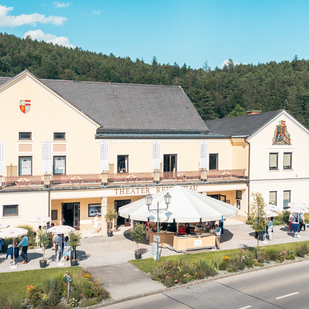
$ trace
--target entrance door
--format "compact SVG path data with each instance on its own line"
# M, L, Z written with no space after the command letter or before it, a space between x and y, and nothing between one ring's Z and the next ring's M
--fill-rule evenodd
M77 203L62 203L62 220L63 224L71 226L77 229L79 229L80 225L80 203L76 202Z
M131 200L115 200L114 204L115 210L118 214L119 207L121 207L130 203L131 203ZM130 219L128 219L118 216L117 219L117 226L125 225L126 226L130 226Z
M226 202L226 196L224 195L218 194L214 194L216 195L208 195L208 196L221 201Z
M177 155L170 154L168 155L164 155L164 162L163 172L170 172L177 171Z

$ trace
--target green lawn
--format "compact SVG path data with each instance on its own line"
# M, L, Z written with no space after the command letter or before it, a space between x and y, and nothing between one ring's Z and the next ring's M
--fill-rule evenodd
M27 285L32 284L30 285L36 286L40 283L43 277L53 277L58 274L65 274L66 271L73 275L77 273L82 272L82 267L67 267L65 268L55 268L32 270L26 271L22 271L7 273L0 273L0 302L9 295L16 294L25 299Z
M224 250L207 252L188 254L173 256L161 257L159 262L156 261L151 258L147 259L135 260L131 260L130 263L134 265L146 273L148 273L153 270L154 270L156 266L160 263L164 261L174 261L180 259L184 259L191 263L196 263L198 260L205 259L209 261L216 260L222 260L225 255L230 257L236 254L240 249L232 249L230 250ZM272 249L282 251L280 250L286 249L289 251L294 251L304 243L308 242L299 242L295 243L288 243L284 244L272 245L267 246L268 251ZM256 246L251 248L245 248L256 253Z

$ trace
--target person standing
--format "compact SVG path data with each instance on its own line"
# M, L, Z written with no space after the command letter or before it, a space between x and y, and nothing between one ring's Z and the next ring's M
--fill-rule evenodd
M214 230L216 245L218 250L220 250L220 241L221 233L221 229L218 225L217 223L215 226L215 230Z
M267 228L268 226L268 236L269 240L272 240L273 226L273 222L272 218L271 218L268 223Z
M39 249L41 245L40 242L40 234L42 233L42 229L41 224L38 228L36 235L36 239L37 249Z
M60 261L61 253L61 246L60 248L61 239L59 235L57 234L55 234L54 239L55 247L55 251L56 261Z
M98 232L98 214L96 214L93 221L94 225L93 226L93 234Z
M291 225L294 220L294 216L292 212L291 212L289 216L289 220L287 221L289 221L289 225L288 229L290 232L291 228Z
M25 260L21 263L23 264L27 264L28 260L27 255L28 243L28 239L26 235L24 235L21 241L18 245L19 246L17 247L22 246L22 250L21 257Z
M146 240L149 241L150 226L149 218L148 220L145 224L146 236Z

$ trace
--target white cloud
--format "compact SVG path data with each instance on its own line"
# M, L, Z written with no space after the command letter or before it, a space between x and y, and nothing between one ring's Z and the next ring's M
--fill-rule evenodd
M227 59L226 61L225 59L221 65L222 69L225 65L228 66L230 62L230 59ZM235 62L233 61L234 66L241 64L242 63Z
M100 14L101 11L99 10L100 11L95 11L95 9L92 13L92 15Z
M23 35L25 39L28 35L29 36L34 40L42 40L48 43L51 43L60 45L71 48L75 48L75 46L71 44L68 38L63 36L59 37L58 36L46 33L45 33L41 30L40 29L36 30L31 30L27 32Z
M51 23L55 25L62 25L65 20L67 20L67 18L59 16L50 16L46 17L46 16L41 14L35 13L27 15L25 14L18 15L18 16L9 15L7 14L15 8L11 7L8 7L0 5L0 27L15 27L28 24L29 25L37 26L36 25L36 23L41 23L45 24L47 23Z
M72 4L70 2L66 3L54 2L53 3L55 6L55 8L65 8L70 6Z

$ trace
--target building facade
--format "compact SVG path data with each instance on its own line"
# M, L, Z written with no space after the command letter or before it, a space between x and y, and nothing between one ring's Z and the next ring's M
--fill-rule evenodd
M54 224L68 224L86 233L92 231L92 220L96 213L103 217L108 209L116 209L126 204L177 185L217 198L239 208L239 214L245 217L249 209L251 193L258 191L272 200L276 191L276 203L286 203L288 190L290 200L297 197L305 202L305 194L300 193L300 184L306 184L309 174L302 165L304 147L309 132L285 111L279 111L248 116L223 119L203 122L181 87L50 80L40 80L26 70L12 78L0 77L0 124L0 193L1 221L9 222L12 227L25 224L28 217L35 215L50 215ZM277 121L285 121L292 143L285 145L272 145ZM115 220L114 225L131 225L129 220L119 217ZM268 169L268 162L276 160L278 169ZM287 153L291 153L292 168L287 168L288 157ZM106 222L102 218L102 235L106 234Z

